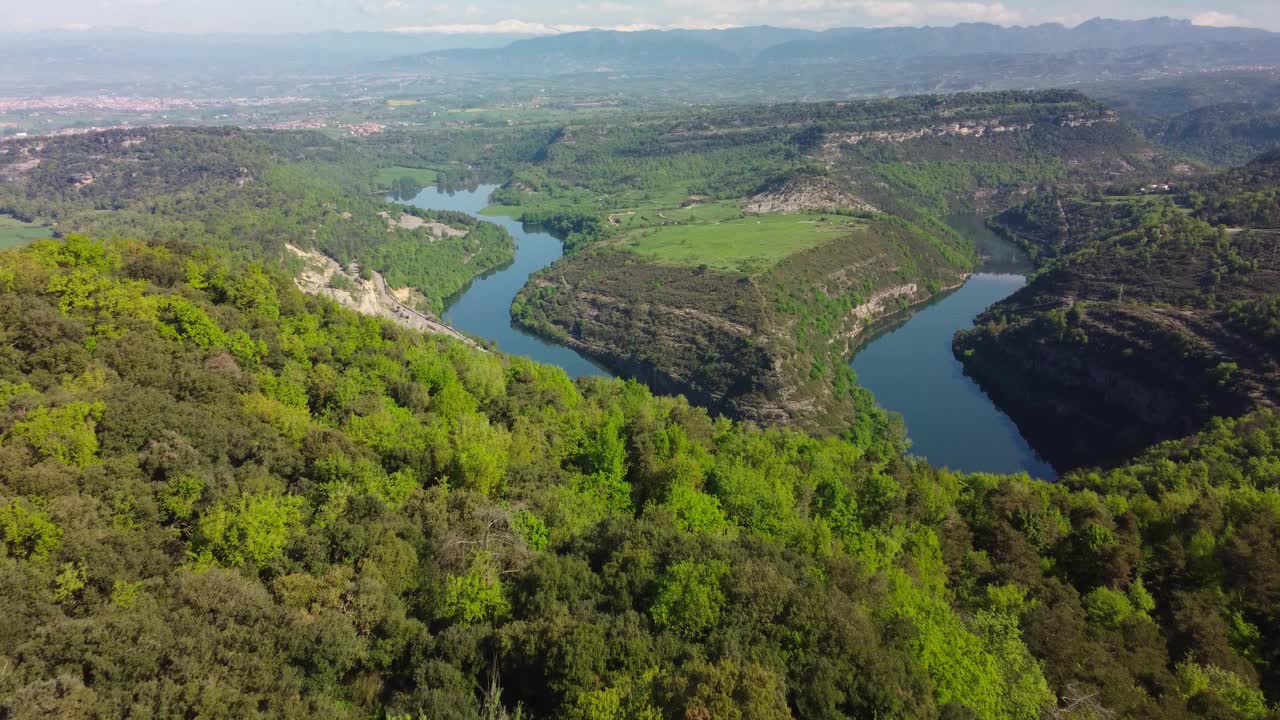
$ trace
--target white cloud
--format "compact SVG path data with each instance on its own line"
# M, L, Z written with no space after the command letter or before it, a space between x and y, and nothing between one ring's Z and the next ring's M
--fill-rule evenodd
M929 14L950 19L973 22L988 22L1002 24L1010 24L1018 22L1021 18L1020 13L1007 7L1002 3L958 2L939 2L926 6Z
M589 26L578 25L550 24L510 19L490 23L446 24L411 26L392 28L392 32L413 33L466 34L516 34L547 35L587 30Z
M575 9L579 12L597 12L617 14L637 14L637 8L631 5L610 0L603 0L599 2L578 2Z
M991 3L958 1L924 2L912 2L908 0L854 0L846 3L838 3L848 9L861 11L871 18L890 21L896 24L910 25L943 22L985 22L1008 25L1021 21L1021 14L1000 2Z
M1207 11L1191 17L1191 21L1196 25L1214 27L1248 27L1254 24L1245 19L1232 14L1215 11Z
M778 14L791 15L795 21L782 20L782 24L800 27L862 26L869 19L873 25L900 25L943 24L961 22L988 22L1000 24L1013 24L1022 20L1022 14L1001 2L982 2L974 0L686 0L663 0L667 8L684 8L733 20L738 24L749 24L762 21L777 24Z

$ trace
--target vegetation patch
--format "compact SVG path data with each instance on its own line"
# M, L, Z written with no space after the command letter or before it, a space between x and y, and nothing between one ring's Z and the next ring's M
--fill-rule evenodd
M435 183L439 177L437 171L427 168L417 168L397 166L379 168L374 177L374 184L380 188L391 189L406 178L410 179L419 186L424 187Z
M60 232L175 239L232 252L243 259L290 258L285 244L321 252L346 266L352 263L382 272L393 287L412 287L429 299L432 311L475 276L511 260L515 244L503 229L461 213L424 211L385 201L377 184L385 180L395 197L412 197L437 178L436 172L406 160L378 169L379 158L393 155L311 133L275 133L222 128L154 128L64 137L21 147L42 161L15 182L0 184L0 207L17 216L42 221L57 219ZM465 237L443 237L430 242L425 228L389 227L386 218L406 213L428 227L438 222L467 232ZM8 238L10 228L18 227L22 243L50 233L11 221L0 223L0 238ZM93 177L92 182L75 187L67 182L70 177Z
M1120 463L1152 443L1193 433L1215 417L1238 416L1255 407L1279 403L1280 368L1275 361L1276 289L1280 284L1276 226L1280 223L1274 199L1280 179L1280 154L1270 154L1246 166L1198 182L1176 193L1177 205L1167 196L1086 198L1045 194L998 216L993 224L1026 247L1043 265L1030 284L981 316L974 329L959 334L954 345L967 370L1018 423L1031 444L1058 467Z
M658 263L695 267L703 265L720 270L750 274L762 272L787 257L856 231L864 225L861 220L835 215L803 214L777 214L743 218L720 223L679 225L651 229L628 235L623 241L627 248Z
M6 215L0 215L0 249L5 249L25 246L36 240L48 238L53 236L53 230L45 225L25 222Z
M1020 476L956 475L908 457L900 430L820 438L790 429L716 420L679 397L657 397L637 382L569 378L559 369L408 331L303 295L287 274L183 243L95 242L74 235L0 256L0 323L15 339L0 357L0 679L0 718L123 717L153 709L157 717L549 719L1042 718L1168 720L1275 717L1280 680L1280 509L1276 501L1280 416L1268 409L1159 448L1114 471L1067 474L1055 485ZM710 288L733 300L757 296L756 279L648 264L672 302ZM839 243L806 254L833 255ZM633 303L619 317L644 315Z
M372 180L373 185L378 191L390 193L393 199L403 201L411 200L419 194L423 188L436 184L441 179L439 173L433 169L398 166L378 168Z

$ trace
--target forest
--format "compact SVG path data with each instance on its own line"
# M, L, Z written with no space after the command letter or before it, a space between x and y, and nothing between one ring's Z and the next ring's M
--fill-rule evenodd
M1280 274L1276 251L1280 221L1275 200L1280 181L1280 157L1272 151L1247 165L1189 181L1167 193L1129 196L1046 194L995 217L992 224L1029 249L1041 264L1028 286L980 316L975 329L960 334L955 346L968 371L1021 423L1044 454L1070 466L1120 463L1152 443L1194 433L1213 417L1234 417L1275 402L1278 374L1274 353L1275 303Z
M856 103L695 108L603 121L381 134L356 143L313 133L174 128L118 131L0 145L0 216L51 226L59 237L0 253L0 719L87 717L340 718L379 720L780 720L791 718L1280 720L1280 378L1273 156L1211 176L1181 175L1168 195L1119 195L1113 184L1143 187L1185 166L1076 91L897 98ZM1066 438L1079 461L1057 481L939 469L914 456L901 419L879 408L843 360L871 319L956 286L974 266L974 248L944 225L947 212L1005 211L992 224L1034 252L1040 269L1029 284L956 341L958 357L1036 444ZM361 315L299 289L285 244L317 250L420 290L437 313L446 295L512 255L510 234L462 213L422 211L400 204L432 180L446 186L504 179L491 207L562 234L568 255L525 288L511 309L516 320L564 342L607 348L634 379L570 378L562 370ZM744 224L792 233L773 256L729 243ZM403 213L467 232L430 239L395 222ZM1049 427L1023 422L1017 395L1067 419Z
M1192 439L1164 444L1116 470L1071 474L1055 485L1015 476L956 475L907 458L901 428L888 421L858 438L825 438L714 419L680 398L656 397L636 382L567 378L560 370L410 332L302 294L277 270L191 244L71 237L0 254L0 321L9 339L0 361L0 598L0 705L8 717L97 716L482 718L1273 717L1280 692L1280 501L1280 418L1270 411L1212 424Z
M444 301L474 277L511 260L514 243L503 229L459 213L431 213L387 201L382 191L408 192L423 175L404 168L387 173L396 155L311 133L252 131L230 128L154 128L112 131L40 141L6 143L0 150L0 176L12 174L13 182L0 182L0 213L49 224L61 235L80 232L98 236L145 237L155 240L180 240L225 249L246 260L281 259L288 244L320 251L344 264L355 262L384 274L391 285L412 287L427 298L426 312L440 313ZM406 212L467 231L465 236L450 236L425 243L422 234L392 224L388 218Z

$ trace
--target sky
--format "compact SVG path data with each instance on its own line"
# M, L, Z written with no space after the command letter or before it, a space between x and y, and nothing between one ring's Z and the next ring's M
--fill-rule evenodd
M157 31L193 32L301 32L331 30L388 30L450 32L495 32L545 34L590 28L639 29L683 27L704 28L766 24L789 27L822 28L843 26L946 25L977 20L1006 25L1057 22L1073 25L1096 16L1133 19L1164 15L1190 19L1198 24L1251 26L1280 31L1280 0L1071 0L1005 0L994 2L979 0L101 0L0 0L0 16L6 29L25 31L59 28L126 27Z

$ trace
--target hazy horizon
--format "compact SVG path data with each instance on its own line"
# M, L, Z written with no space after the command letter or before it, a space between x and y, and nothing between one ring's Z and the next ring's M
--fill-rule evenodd
M947 26L973 21L1008 26L1054 23L1074 26L1095 17L1131 20L1165 16L1189 20L1198 25L1253 27L1280 31L1280 4L1267 0L1238 0L1210 3L1181 0L1143 0L1128 4L1117 14L1113 1L1081 0L1065 15L1060 4L1036 0L1010 0L1006 2L886 0L659 0L560 3L483 0L459 7L436 0L226 0L222 3L194 5L184 0L69 0L43 5L0 0L11 31L28 32L57 30L120 29L201 34L270 34L328 32L429 32L455 34L547 35L584 30L714 29L766 25L817 30L838 27Z

